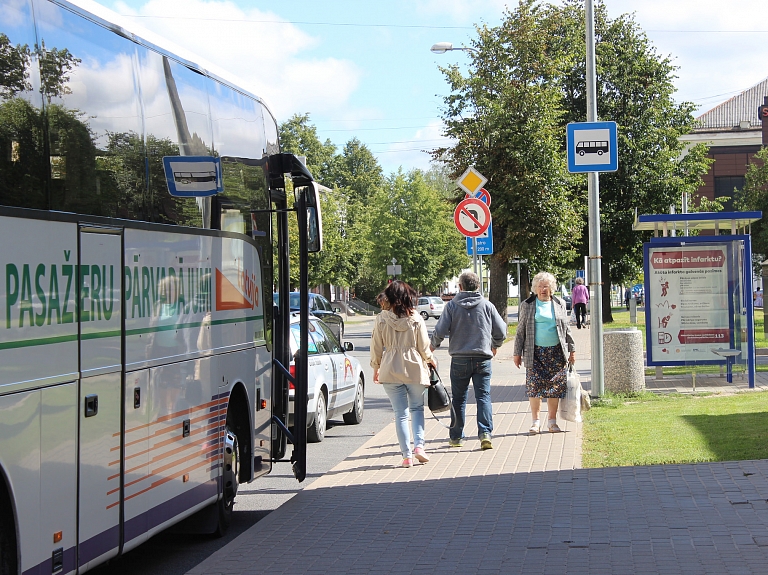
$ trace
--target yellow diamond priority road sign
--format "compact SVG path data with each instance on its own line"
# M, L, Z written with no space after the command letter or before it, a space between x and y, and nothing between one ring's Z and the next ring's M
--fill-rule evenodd
M473 167L469 167L457 181L458 186L471 195L473 195L484 186L488 179L484 176Z

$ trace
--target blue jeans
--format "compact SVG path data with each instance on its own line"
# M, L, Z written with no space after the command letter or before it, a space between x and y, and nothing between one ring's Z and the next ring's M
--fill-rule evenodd
M408 425L409 411L414 438L414 447L424 447L424 399L426 388L419 384L393 384L383 383L384 389L389 398L395 414L395 427L403 458L412 458L410 431Z
M472 380L477 406L478 438L484 433L492 433L493 428L492 417L492 407L490 391L492 369L490 359L459 357L454 357L451 361L450 373L453 409L451 427L449 434L451 439L456 440L463 437L467 396L470 379ZM456 421L452 420L455 415Z

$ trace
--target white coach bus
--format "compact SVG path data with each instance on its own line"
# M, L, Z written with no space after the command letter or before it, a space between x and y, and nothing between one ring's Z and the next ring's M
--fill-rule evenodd
M212 532L226 530L239 484L265 475L287 450L288 381L276 364L288 365L288 309L273 311L272 286L288 292L288 210L284 174L292 174L300 230L312 229L309 245L300 239L302 254L320 248L319 208L312 176L292 155L280 154L276 121L262 101L200 67L153 44L77 4L58 0L0 0L0 575L79 573L135 547L157 532L188 517L191 528ZM296 433L293 463L297 478L303 479L306 436ZM191 183L175 175L187 161L191 172L205 171L206 177ZM306 394L306 382L297 378L297 391Z

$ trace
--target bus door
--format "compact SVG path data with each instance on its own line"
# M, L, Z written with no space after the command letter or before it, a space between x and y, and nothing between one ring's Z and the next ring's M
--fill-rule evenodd
M122 301L123 261L123 230L112 228L81 227L79 233L78 299L80 356L78 491L78 564L83 570L118 554L120 546L122 487L121 395L123 374L123 324Z

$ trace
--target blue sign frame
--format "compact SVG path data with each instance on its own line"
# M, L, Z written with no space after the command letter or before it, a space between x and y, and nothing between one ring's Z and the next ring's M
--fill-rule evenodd
M209 197L223 192L223 182L220 158L212 156L164 156L163 162L167 185L170 195L177 197Z
M477 255L481 256L484 255L493 255L493 235L492 231L493 225L491 222L486 232L477 238L466 237L467 253L468 257L474 255L472 249L473 243L473 239L477 239Z
M651 324L651 315L647 308L652 304L651 289L651 274L649 258L649 250L663 246L672 248L686 245L729 244L727 252L728 265L738 274L738 242L744 242L743 268L741 272L741 284L749 289L744 289L742 305L746 312L746 325L736 325L735 320L734 299L737 283L732 276L728 281L729 319L730 340L736 346L746 351L746 359L749 387L754 387L756 374L755 369L756 361L754 347L754 313L752 297L751 266L751 239L749 235L723 235L719 236L693 236L653 238L643 246L644 254L644 283L646 311L645 315L646 329L646 357L648 366L722 365L727 364L726 359L674 361L653 358L653 328ZM745 327L747 342L741 342L742 331Z
M568 123L567 128L567 149L568 171L572 173L603 172L612 172L618 170L617 126L616 122L582 122L580 123Z

